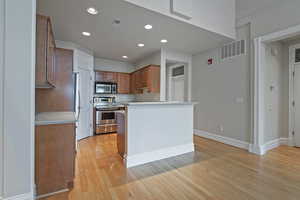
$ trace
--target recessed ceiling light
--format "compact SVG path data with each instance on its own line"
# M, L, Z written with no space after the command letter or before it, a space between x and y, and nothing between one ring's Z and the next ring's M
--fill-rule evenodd
M153 28L153 26L149 24L148 24L143 27L148 30L149 30Z
M161 42L162 43L166 43L169 42L165 39L162 39Z
M87 32L82 32L82 35L87 36L91 36L91 33Z
M141 43L140 43L136 46L140 47L144 47L145 45Z
M87 9L87 11L89 14L96 15L98 14L98 10L92 7L91 7Z
M121 56L125 59L127 59L129 57L127 56Z

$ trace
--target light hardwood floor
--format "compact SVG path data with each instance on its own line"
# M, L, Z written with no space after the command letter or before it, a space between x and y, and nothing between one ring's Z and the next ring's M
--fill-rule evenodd
M257 156L240 149L195 136L196 152L128 169L125 169L120 158L117 153L116 144L116 135L104 135L102 136L93 137L80 141L76 164L76 176L74 188L70 193L64 193L47 198L47 200L108 200L112 199L121 200L133 199L138 200L258 200L300 200L300 149L284 146L278 148L271 151L264 156Z

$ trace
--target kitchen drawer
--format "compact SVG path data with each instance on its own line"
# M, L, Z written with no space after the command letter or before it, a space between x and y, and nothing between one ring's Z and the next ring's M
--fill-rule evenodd
M117 132L117 125L115 124L111 125L102 125L96 126L96 134L108 133L112 133Z

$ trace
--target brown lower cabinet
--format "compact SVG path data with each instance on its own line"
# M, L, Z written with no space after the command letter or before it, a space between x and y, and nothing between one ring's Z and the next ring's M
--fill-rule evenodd
M36 126L35 135L35 178L37 193L38 196L47 194L55 192L66 189L71 189L73 186L73 182L75 175L75 156L76 152L75 131L75 124L66 124L44 125Z

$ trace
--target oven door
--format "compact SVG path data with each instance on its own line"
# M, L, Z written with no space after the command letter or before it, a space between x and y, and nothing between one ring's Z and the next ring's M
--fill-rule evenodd
M112 92L112 86L111 84L103 83L96 83L95 86L95 94L111 94Z
M96 111L96 132L94 133L98 134L113 133L117 131L116 115L114 111L102 111L98 110L100 111Z
M96 120L96 125L100 125L113 124L115 123L115 112L111 111L96 111L97 115Z

